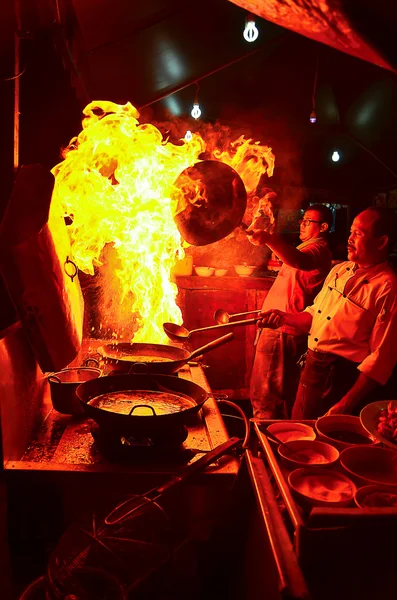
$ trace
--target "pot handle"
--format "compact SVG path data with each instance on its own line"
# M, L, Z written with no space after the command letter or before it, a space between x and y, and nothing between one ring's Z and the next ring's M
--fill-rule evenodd
M149 373L149 367L147 363L141 362L139 363L133 363L129 369L128 374L136 375L140 374L144 375L148 375Z
M189 357L189 361L194 358L212 350L230 341L234 338L234 334L231 332L215 340L211 341L210 343L203 346L193 351Z
M92 357L88 357L83 363L83 366L89 367L90 362L93 362L96 368L100 367L99 366L99 361L96 359Z
M142 405L135 405L133 406L128 414L128 416L131 416L133 412L136 408L147 408L152 410L153 416L157 416L157 415L154 408L152 406L144 404L140 404Z
M47 378L48 381L50 382L57 383L61 383L61 382L60 378L56 375L54 374L50 374Z

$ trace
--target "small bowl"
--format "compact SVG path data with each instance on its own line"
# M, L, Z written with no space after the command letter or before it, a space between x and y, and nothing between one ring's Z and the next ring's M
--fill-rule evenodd
M218 277L222 277L225 276L228 270L229 269L215 269L214 275Z
M296 496L311 506L342 507L350 505L353 501L357 489L355 485L349 478L342 474L331 469L309 468L302 468L292 471L288 477L289 484Z
M201 277L209 277L213 275L215 271L215 268L211 267L195 266L194 269L197 275Z
M330 415L319 418L316 422L315 427L319 437L324 441L331 444L340 450L359 445L364 446L374 445L377 441L362 425L359 417L348 415Z
M301 440L313 440L316 438L316 434L312 427L302 423L287 421L282 421L278 423L273 423L268 426L267 429L272 435L284 442L289 443L290 441Z
M397 489L397 454L394 450L373 446L360 446L349 447L342 451L340 455L340 463L347 473L362 485L375 484L393 486Z
M317 440L296 440L288 443L288 447L291 448L291 452L287 447L280 445L278 448L278 453L289 467L296 468L300 466L305 467L321 467L328 466L336 462L339 457L339 451L331 445ZM294 451L298 452L295 455Z
M242 277L248 277L253 273L256 268L255 266L235 265L234 266L235 270L238 275Z
M360 487L355 494L355 502L359 508L397 508L397 492L396 487L373 484Z

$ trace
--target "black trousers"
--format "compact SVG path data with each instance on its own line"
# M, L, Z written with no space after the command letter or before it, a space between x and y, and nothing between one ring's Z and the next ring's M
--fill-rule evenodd
M305 364L301 373L298 389L292 412L292 419L315 419L322 416L348 392L358 378L360 372L357 368L358 364L333 354L316 352L309 349L307 353Z

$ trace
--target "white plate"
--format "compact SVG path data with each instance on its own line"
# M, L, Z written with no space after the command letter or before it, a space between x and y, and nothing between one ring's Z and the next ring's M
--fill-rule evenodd
M382 410L388 407L389 403L391 402L394 409L397 405L397 400L383 400L381 401L377 401L370 404L363 408L360 413L360 419L361 423L366 430L378 440L387 446L397 451L397 442L392 442L377 431L377 427L379 415Z

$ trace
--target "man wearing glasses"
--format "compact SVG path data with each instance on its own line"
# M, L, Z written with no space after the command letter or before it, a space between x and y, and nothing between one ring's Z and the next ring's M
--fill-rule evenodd
M267 310L258 326L263 327L283 328L288 325L296 327L303 332L309 332L307 358L300 380L292 415L293 419L313 419L325 414L345 414L358 413L361 407L372 400L370 393L380 385L386 384L392 373L397 361L397 277L388 262L389 253L393 250L397 239L397 214L390 209L371 207L360 213L353 221L347 247L348 261L338 264L331 270L314 302L302 312L293 314L279 310Z
M332 256L328 247L327 238L332 222L332 213L325 205L315 204L308 207L299 223L301 244L295 247L287 243L278 235L259 229L247 230L252 245L268 246L280 259L283 263L278 275L267 295L261 311L274 309L290 313L298 313L313 301L331 267ZM290 418L292 406L295 398L300 372L298 360L307 351L307 335L294 325L286 324L276 330L272 329L262 329L257 343L250 388L250 396L254 417L260 419Z

